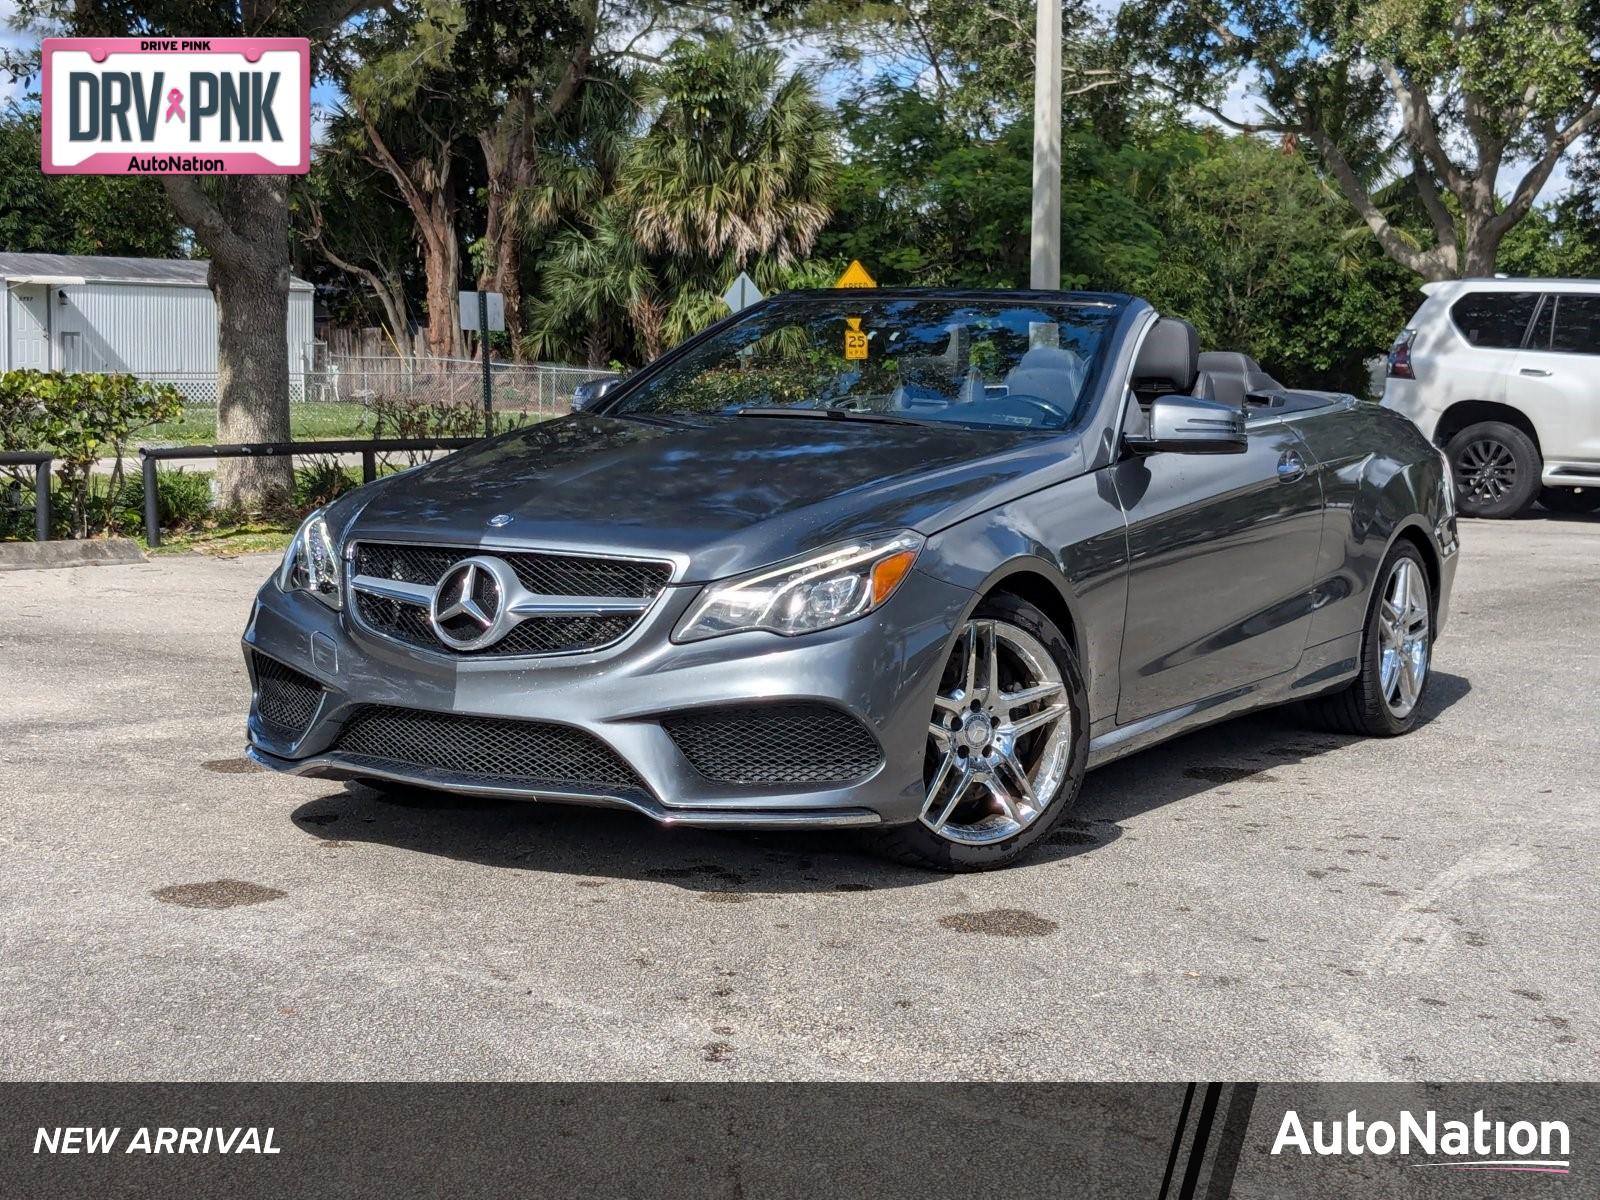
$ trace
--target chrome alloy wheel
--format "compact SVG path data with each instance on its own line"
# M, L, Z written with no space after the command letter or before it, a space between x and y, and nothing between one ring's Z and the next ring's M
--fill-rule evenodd
M1380 642L1380 686L1385 704L1395 718L1404 718L1410 714L1420 696L1428 671L1431 648L1431 611L1426 580L1422 570L1413 559L1404 556L1396 562L1386 582L1378 617L1378 630Z
M1004 841L1032 825L1059 792L1070 767L1072 740L1071 710L1060 666L1041 642L1027 631L1002 620L978 619L964 625L942 679L929 728L925 775L927 789L920 819L935 835L958 844L981 845Z
M1473 441L1463 448L1457 457L1455 467L1459 488L1466 494L1486 503L1496 502L1508 494L1517 482L1517 465L1511 448L1493 438L1482 438Z

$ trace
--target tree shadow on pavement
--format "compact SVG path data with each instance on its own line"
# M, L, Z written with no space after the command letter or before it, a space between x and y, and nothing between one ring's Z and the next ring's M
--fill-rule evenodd
M367 842L499 868L661 884L700 893L704 899L735 903L761 894L855 892L927 884L943 876L877 858L861 834L841 832L745 833L663 828L632 813L557 804L457 796L415 789L382 791L352 782L299 806L291 818L303 832L331 841ZM1305 729L1291 708L1231 720L1132 756L1090 774L1076 809L1013 870L1056 865L1121 838L1126 821L1221 785L1250 780L1272 784L1271 769L1310 759L1362 740ZM1465 678L1435 673L1425 697L1420 725L1432 720L1471 690Z
M1370 739L1314 728L1295 705L1267 710L1213 725L1109 764L1088 776L1074 817L1098 826L1112 825L1211 790L1239 783L1270 787L1280 782L1271 772L1350 747L1357 747ZM1471 683L1463 677L1435 671L1430 677L1413 732L1425 728L1471 691Z

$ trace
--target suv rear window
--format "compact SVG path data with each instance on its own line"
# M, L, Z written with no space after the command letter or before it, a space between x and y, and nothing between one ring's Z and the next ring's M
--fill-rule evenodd
M1550 345L1551 350L1573 353L1600 355L1600 295L1573 294L1569 293L1552 296L1555 306L1554 330Z
M1469 292L1451 307L1451 317L1458 329L1472 345L1487 348L1520 348L1527 328L1539 299L1538 292Z

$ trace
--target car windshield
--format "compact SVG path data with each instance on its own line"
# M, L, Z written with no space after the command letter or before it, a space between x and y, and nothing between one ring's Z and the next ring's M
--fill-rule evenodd
M781 300L753 311L635 386L605 411L614 416L678 415L815 416L823 409L835 415L946 423L976 428L1065 429L1077 422L1094 381L1107 334L1120 309L1113 302L897 297L843 290L835 296Z

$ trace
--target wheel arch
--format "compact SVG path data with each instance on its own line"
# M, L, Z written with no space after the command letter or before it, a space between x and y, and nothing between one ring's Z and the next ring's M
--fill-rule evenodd
M1542 441L1536 425L1526 412L1503 402L1475 400L1465 400L1456 402L1444 410L1434 428L1433 439L1436 445L1443 447L1458 433L1474 424L1490 421L1499 421L1516 427L1529 436L1542 459Z
M1051 565L1041 560L1022 560L1006 564L989 579L979 591L973 607L986 598L999 594L1010 594L1038 608L1056 624L1079 659L1080 669L1084 666L1085 650L1080 625L1068 600L1068 589L1065 582Z
M1419 519L1413 519L1401 525L1391 538L1384 555L1384 562L1392 554L1396 545L1403 541L1411 543L1419 551L1427 577L1430 605L1436 617L1441 596L1442 578L1442 562L1437 549L1424 523ZM1381 581L1375 577L1373 585L1374 594Z

